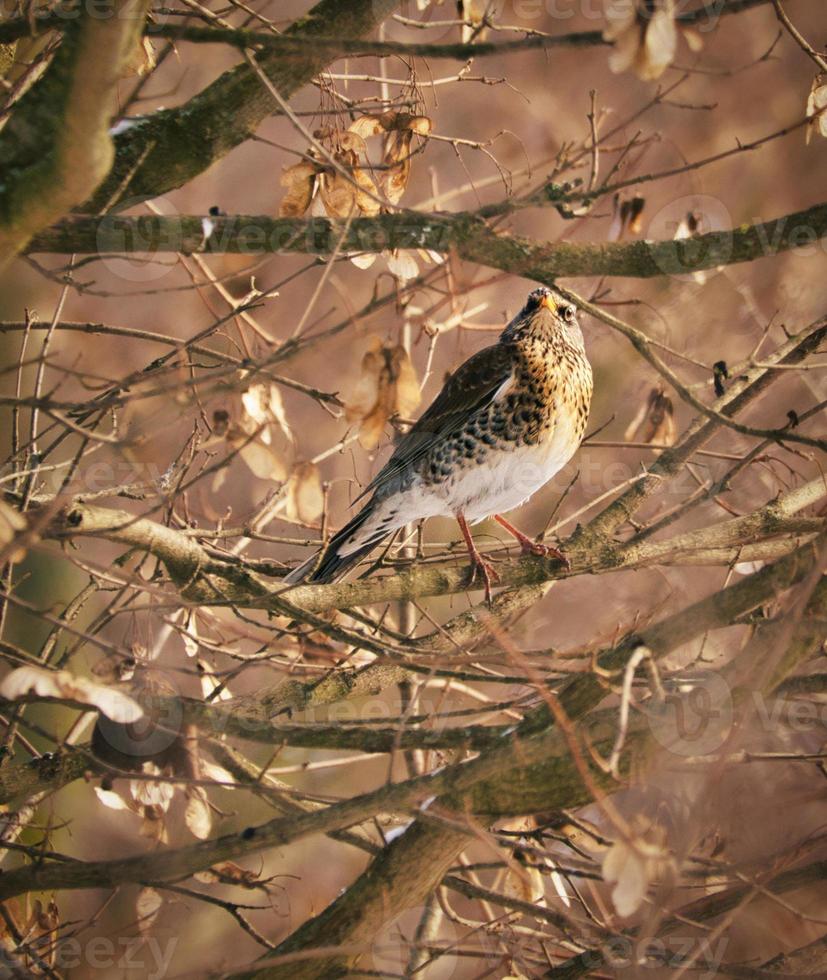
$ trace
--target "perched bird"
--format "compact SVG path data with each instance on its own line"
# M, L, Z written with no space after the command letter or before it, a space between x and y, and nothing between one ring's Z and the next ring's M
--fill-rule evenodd
M373 494L365 505L322 549L290 573L284 581L330 582L342 574L385 538L404 525L434 516L454 516L460 526L472 563L472 582L479 572L489 601L497 573L476 548L468 526L492 516L518 540L524 552L566 558L556 549L534 542L500 515L524 503L568 462L579 446L587 423L593 383L575 307L547 287L531 291L524 307L504 329L497 342L473 355L450 376L434 402L399 442L389 460L361 495Z

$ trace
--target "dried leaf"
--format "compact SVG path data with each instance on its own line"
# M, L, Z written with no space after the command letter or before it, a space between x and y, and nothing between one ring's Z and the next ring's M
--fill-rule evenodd
M241 397L242 405L246 414L242 424L249 435L261 428L263 441L269 445L272 441L269 425L275 423L288 438L292 439L292 433L285 412L283 402L279 388L274 384L255 384L245 391Z
M204 789L199 786L190 786L187 792L187 802L185 812L185 821L186 825L195 838L203 840L209 837L212 822L210 809Z
M618 73L632 68L643 81L658 79L675 58L678 36L673 0L611 0L606 9L607 25L603 33L604 38L614 43L608 59L611 72ZM687 42L694 51L701 38L689 35Z
M353 182L337 172L332 174L323 173L320 178L320 195L326 211L329 216L337 218L345 218L351 215L356 207L356 196L357 192Z
M618 36L609 55L608 64L612 73L619 74L630 69L635 62L641 39L641 32L639 27L636 23Z
M281 176L281 185L288 189L280 204L279 213L280 217L300 217L304 214L311 202L317 173L316 167L307 161L303 161L284 170Z
M196 665L200 680L202 693L204 700L228 700L232 698L232 694L227 686L221 686L221 683L215 674L211 665L204 658L200 658L196 661ZM220 692L216 695L215 693L220 687Z
M194 877L203 883L214 883L233 884L249 888L259 880L258 874L254 871L242 867L231 861L225 861L201 872L196 873Z
M357 158L361 155L366 155L367 151L367 147L363 136L351 127L349 127L349 131L339 134L337 142L341 150L347 153L352 154Z
M808 98L806 108L806 116L810 121L806 128L806 143L810 142L813 133L817 133L823 137L827 137L827 111L819 111L827 109L827 76L819 73L814 80ZM815 118L818 112L821 113Z
M146 887L141 889L136 899L136 912L139 930L143 936L148 932L157 916L163 902L161 895L154 888Z
M385 145L383 156L383 165L388 168L382 174L382 186L389 201L394 204L399 201L405 190L410 176L411 164L411 147L413 132L408 130L389 132Z
M623 917L631 916L642 904L649 886L648 864L646 859L634 842L628 842L619 838L611 847L604 858L602 868L604 880L613 887L611 894L612 901L618 914Z
M379 394L380 377L384 363L381 340L377 336L372 336L369 341L369 348L362 360L360 377L345 407L347 422L352 422L362 419L370 413L376 404Z
M421 394L419 382L415 369L405 348L400 345L391 351L392 379L395 385L394 413L404 418L409 418L421 401Z
M419 275L419 268L413 256L413 252L409 250L395 250L392 252L386 253L387 265L390 272L399 280L403 283L415 278Z
M519 867L509 867L505 873L502 890L504 894L532 904L539 904L545 899L545 886L543 877L538 868L532 865L518 862Z
M282 483L287 477L288 471L285 460L267 446L252 440L248 440L238 446L239 454L245 463L255 476L261 479L271 480Z
M94 791L101 803L105 806L114 810L124 810L129 811L131 808L123 798L117 793L111 790L107 790L95 785Z
M352 170L353 179L358 185L355 198L356 205L365 216L374 217L380 213L381 205L377 197L379 192L373 180L365 170L357 167Z
M681 32L690 50L694 53L700 52L703 48L703 36L697 31L686 27L682 27Z
M644 43L638 54L636 65L637 74L644 81L654 80L660 77L673 60L676 52L677 44L677 30L671 3L665 7L655 11L646 29Z
M612 891L612 901L618 914L624 917L634 914L643 902L650 883L674 872L674 863L665 846L665 834L660 826L646 826L643 819L639 818L632 822L635 835L632 839L620 838L613 843L603 858L602 869L604 881L615 886Z
M356 119L349 127L349 131L358 135L364 140L372 136L378 135L384 132L385 128L382 123L380 117L367 114L364 114Z
M194 611L190 610L187 613L184 628L180 630L180 634L187 656L191 657L195 657L199 650L199 643L197 629L197 623Z
M134 76L143 77L149 74L155 68L157 63L153 44L148 37L144 37L136 43L124 65L122 72L122 77Z
M168 809L174 793L174 786L169 780L159 781L148 779L131 779L130 784L130 792L135 802L143 806L147 809L156 809L163 813ZM143 762L142 767L142 772L145 776L162 775L160 770L153 762Z
M665 393L662 387L656 386L651 389L646 399L641 405L635 417L624 432L625 441L641 441L646 443L667 446L674 444L677 434L674 418L674 409L672 401Z
M419 403L421 397L415 371L403 346L385 347L375 336L371 341L371 346L363 358L361 375L352 395L346 404L346 416L349 422L360 422L359 441L366 450L374 448L381 439L385 424L392 415L409 416Z
M142 813L142 822L140 830L140 835L154 841L159 844L164 844L168 843L168 836L165 817L165 811L161 808L157 806L144 806Z
M377 256L373 253L363 253L349 256L351 263L361 269L366 269L372 266L376 260Z
M0 500L0 551L4 551L20 533L26 530L27 523L24 517L15 509ZM19 562L25 557L26 549L22 547L13 547L8 554L4 556L4 560L13 563Z
M313 523L321 516L324 506L324 494L320 474L317 466L310 462L301 462L296 465L290 478L287 493L287 514L289 518L307 524Z
M53 671L33 666L25 666L12 671L0 685L0 695L12 701L32 692L42 697L51 697L71 700L94 706L112 721L124 724L135 722L143 716L143 710L139 704L123 692L83 678L77 678L67 670Z

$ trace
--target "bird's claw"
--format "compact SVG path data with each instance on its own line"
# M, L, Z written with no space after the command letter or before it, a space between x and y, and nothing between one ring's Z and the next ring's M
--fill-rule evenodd
M555 558L563 564L567 571L570 571L571 567L570 561L564 553L556 547L538 542L530 541L521 545L523 554L530 554L535 556Z
M479 554L472 557L469 585L473 584L476 580L479 573L483 582L486 602L490 607L492 603L492 596L491 592L492 586L500 581L500 577L498 573L491 563Z

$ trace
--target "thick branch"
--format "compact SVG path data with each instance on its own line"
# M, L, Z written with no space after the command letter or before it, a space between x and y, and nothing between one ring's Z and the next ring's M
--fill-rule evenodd
M133 3L129 0L116 0L110 16L100 17L83 3L68 24L63 41L43 79L20 99L0 136L0 166L4 172L0 190L0 267L25 247L33 235L87 199L110 171L115 152L108 128L116 106L115 97L123 69L140 38L148 2Z
M540 243L528 238L495 233L481 218L465 211L447 215L410 212L355 219L348 225L323 219L275 219L264 216L237 216L211 219L214 228L208 241L204 239L202 216L77 217L68 219L38 235L27 251L53 253L147 253L153 255L192 252L254 254L277 252L328 255L345 251L377 252L395 249L429 249L445 253L453 248L462 258L530 279L549 283L559 276L613 276L642 278L699 271L769 256L794 248L815 248L827 234L827 202L766 222L674 240L594 243Z

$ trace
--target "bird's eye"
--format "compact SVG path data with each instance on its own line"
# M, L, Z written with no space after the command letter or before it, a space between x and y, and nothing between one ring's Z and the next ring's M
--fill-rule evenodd
M570 323L574 322L575 316L576 311L574 306L570 305L564 305L561 310L561 314L565 322Z

